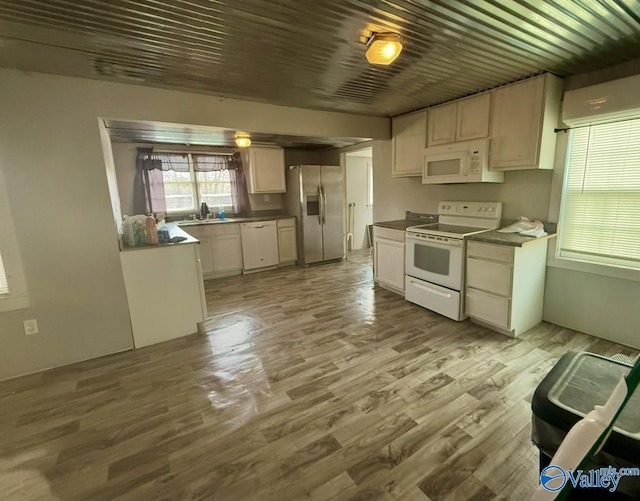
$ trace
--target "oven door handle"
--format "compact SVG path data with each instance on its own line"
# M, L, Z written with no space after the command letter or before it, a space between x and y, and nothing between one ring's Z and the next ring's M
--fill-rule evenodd
M412 280L410 280L410 283L417 287L421 289L440 296L447 298L451 298L451 294L442 292L438 290L427 287L419 283Z

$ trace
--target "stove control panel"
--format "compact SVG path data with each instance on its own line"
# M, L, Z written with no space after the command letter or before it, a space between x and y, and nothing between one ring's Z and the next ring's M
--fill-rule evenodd
M500 219L502 214L502 202L471 202L449 201L443 201L439 203L438 210L438 215L449 216L454 216L473 217L493 219Z

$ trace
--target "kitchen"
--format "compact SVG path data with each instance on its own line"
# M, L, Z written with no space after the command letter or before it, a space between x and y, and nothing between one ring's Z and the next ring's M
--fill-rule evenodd
M93 384L112 398L115 385L137 385L122 373L154 375L153 361L169 366L179 382L176 393L193 394L198 387L211 404L232 367L259 375L259 357L269 377L253 382L227 379L246 411L307 399L304 384L310 384L313 362L320 364L317 387L307 387L309 398L319 402L329 394L321 388L330 387L335 394L354 395L360 409L355 413L373 427L375 421L368 410L374 406L372 398L355 388L357 377L390 386L384 393L391 400L385 409L392 424L378 435L391 442L394 430L424 430L418 424L426 415L416 408L412 416L398 415L398 406L403 398L415 397L414 388L388 378L406 371L407 378L419 363L427 365L438 360L437 349L449 343L453 355L444 362L448 375L440 375L442 382L474 376L464 366L471 363L458 357L478 351L478 358L492 359L480 374L489 379L494 371L501 371L509 381L522 381L529 369L539 380L547 366L542 341L531 349L531 338L511 339L474 325L449 321L378 287L374 292L357 286L371 278L354 261L340 263L344 268L330 268L339 264L307 268L292 267L207 281L207 292L220 316L209 345L197 345L199 337L186 338L132 352L131 319L116 236L120 221L113 217L117 205L110 193L119 191L105 171L109 153L102 145L110 141L103 121L112 119L245 130L285 136L318 138L368 138L373 149L374 222L404 219L406 211L437 215L440 201L502 202L503 218L513 220L522 215L543 221L557 221L562 186L562 169L504 172L504 183L424 185L420 176L394 177L394 148L390 129L393 117L438 103L411 105L405 100L399 112L380 111L376 117L368 108L378 105L368 92L382 92L386 84L363 90L360 95L349 87L357 82L356 75L343 85L329 80L322 87L352 98L341 101L341 108L328 111L322 101L306 108L294 91L267 100L261 92L255 100L230 95L234 84L221 86L215 99L200 90L170 89L163 82L140 85L139 75L113 64L106 80L87 75L96 68L105 70L82 52L63 48L48 53L38 41L25 42L22 29L8 21L3 26L13 35L3 42L3 69L0 70L3 117L1 163L29 296L29 308L0 313L0 330L3 332L1 380L50 368L46 382L40 372L21 380L33 382L33 389L9 398L64 392L76 384L62 366L108 355L113 373L125 379L110 382L107 370L82 362L96 380L86 376L78 389L88 392ZM553 356L560 356L560 343L581 348L590 346L586 335L574 334L571 329L637 348L637 282L547 263L542 319L548 321L536 333L553 339ZM357 443L373 454L387 445L349 432L353 413L337 423L344 428L329 437L313 435L329 451L326 474L317 474L325 487L316 497L329 498L332 486L336 492L356 493L358 486L367 486L365 463L347 473L332 469L331 459L340 459L341 450ZM636 62L612 58L608 63L564 71L566 89L577 89L639 73ZM147 463L151 473L166 479L176 471L187 475L194 488L206 493L205 479L211 473L185 451L170 451L171 474L161 456ZM455 400L461 414L476 412L488 419L499 418L503 429L515 432L520 446L530 439L519 427L530 408L521 402L501 417L476 406L480 400L464 392ZM467 431L445 428L447 447L467 451L488 435L484 422L473 424L470 416L461 426ZM419 488L415 486L428 474L420 465L429 456L417 454L413 464L401 467L407 484L396 484L399 491L418 499L425 492L434 492L435 476ZM317 451L296 434L291 441L278 439L264 451L282 458L284 471L303 456L294 455ZM264 440L251 430L242 435L206 412L199 416L188 415L189 423L212 423L249 448L249 440ZM440 103L517 79L501 72L486 87L460 90L465 78L451 77L458 94L445 94L434 88ZM374 72L407 97L422 91L410 85L424 84L424 75L394 82L395 69ZM134 451L120 452L121 464L112 456L111 485L124 486L133 477L127 477L125 457ZM365 358L377 336L381 347L364 373L347 375L340 370ZM29 472L50 472L53 458L35 454L21 463ZM451 483L467 481L468 493L479 489L478 478L483 482L499 471L488 465L476 477L453 478ZM246 288L263 294L261 300L244 299L253 312L241 317L233 312ZM301 293L293 288L292 281L311 287L320 283L315 297L302 293L304 300L296 311L294 298ZM104 484L96 470L101 468L105 478L109 466L94 457L96 474L75 485L79 492L87 483ZM471 453L451 468L457 472L478 468ZM65 425L73 436L80 423L57 415L51 426ZM180 378L179 362L198 371L190 385ZM408 47L399 64L420 65L419 54ZM169 380L138 387L137 395L157 393ZM267 351L249 361L250 334ZM275 415L271 423L263 423L271 441L283 425ZM202 368L224 359L229 363L207 379ZM24 335L23 321L37 319L40 332L34 335ZM492 437L494 447L504 453L496 459L508 460L509 444ZM26 416L22 430L50 430L43 422L31 422ZM233 325L245 333L246 345L232 344ZM526 357L521 375L510 364L509 357ZM121 45L98 40L101 50L117 52ZM427 380L405 379L417 387L438 375L419 372ZM180 402L170 398L166 408L174 419ZM615 351L599 339L594 342L601 352L614 355ZM342 69L354 68L363 59L362 50ZM406 362L405 367L391 367L388 360L397 355ZM66 76L47 74L64 72L66 60L78 65ZM238 66L224 66L224 73L231 79L238 73ZM269 401L269 388L286 388L293 396L277 392ZM139 363L118 369L128 355ZM308 79L289 80L303 86L316 88ZM193 354L196 345L203 352L190 360L179 354ZM334 401L321 407L329 412L339 411ZM77 444L58 439L68 452ZM235 299L216 289L223 283ZM142 436L136 450L149 450ZM127 400L129 407L142 412L135 400ZM422 345L418 333L436 344ZM300 369L303 380L287 378ZM220 449L230 450L233 442L219 443ZM49 216L43 221L42 203L46 203ZM407 347L415 346L414 366ZM312 164L335 165L335 161L314 161ZM346 293L330 301L333 290ZM291 338L276 338L277 328ZM310 321L296 331L298 319ZM211 359L211 348L215 348L220 360ZM276 281L290 271L292 280ZM342 381L331 380L334 373L345 376ZM6 394L18 382L5 383ZM519 72L521 78L535 73L533 70ZM458 67L476 67L463 60ZM362 387L368 391L381 391L379 387ZM51 397L42 400L53 407ZM555 156L564 158L560 147ZM265 456L253 456L259 463Z

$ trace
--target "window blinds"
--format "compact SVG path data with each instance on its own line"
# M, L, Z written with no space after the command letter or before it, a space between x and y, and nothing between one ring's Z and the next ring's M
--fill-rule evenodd
M568 155L560 230L559 256L587 261L603 263L640 269L640 118L615 123L603 124L572 130Z
M8 285L7 276L4 267L2 259L2 257L0 254L0 295L7 294L9 293L9 289Z

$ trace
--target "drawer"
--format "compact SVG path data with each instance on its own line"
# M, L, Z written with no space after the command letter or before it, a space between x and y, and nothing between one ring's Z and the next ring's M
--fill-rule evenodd
M467 260L467 285L470 287L503 296L508 297L512 296L512 269L511 265L490 261L480 260L470 257Z
M214 237L223 235L238 234L240 233L240 223L212 223L208 224L188 226L183 226L180 228L196 238Z
M373 226L374 238L382 238L396 241L401 242L405 242L405 231L396 229Z
M469 288L466 289L466 296L465 313L470 317L479 319L508 330L510 330L510 299L490 294Z
M296 225L296 219L294 218L288 218L286 219L278 219L277 222L277 227L280 228L295 227Z
M219 223L206 228L210 231L209 235L213 237L219 236L228 235L240 234L240 223Z
M510 246L491 244L469 241L467 248L467 256L507 263L513 263L514 248Z

